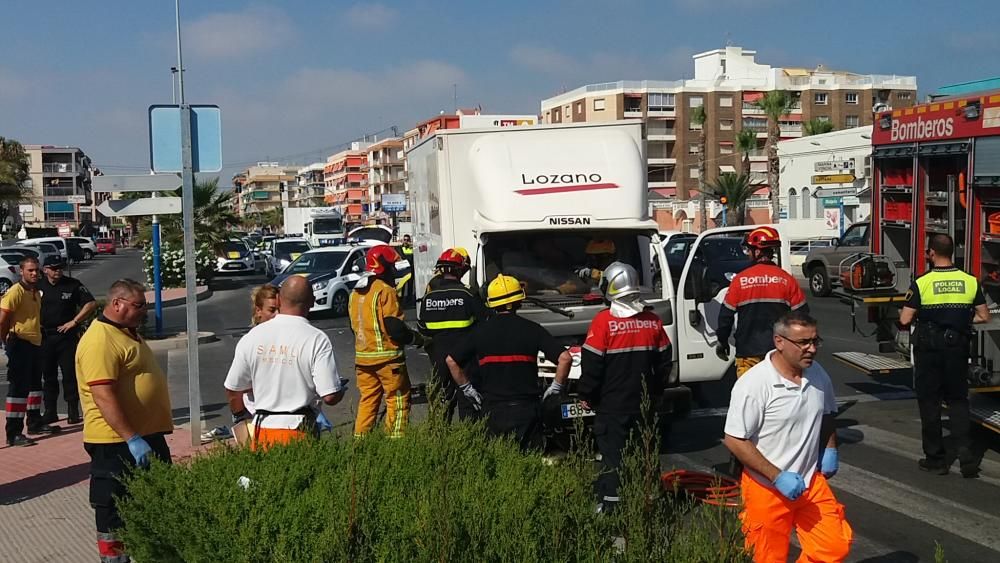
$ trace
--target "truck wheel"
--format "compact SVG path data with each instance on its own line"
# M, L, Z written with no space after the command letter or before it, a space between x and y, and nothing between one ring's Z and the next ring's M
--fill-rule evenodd
M346 291L340 290L333 295L331 299L331 311L334 316L343 316L347 314L348 306L348 295Z
M810 270L809 284L812 295L816 297L825 297L831 294L831 284L827 273L824 266L817 266Z

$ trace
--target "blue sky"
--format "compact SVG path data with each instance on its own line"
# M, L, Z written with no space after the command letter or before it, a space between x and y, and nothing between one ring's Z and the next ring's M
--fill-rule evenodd
M625 79L680 79L693 74L692 54L732 44L758 51L758 62L779 66L825 66L865 73L917 75L921 94L948 83L1000 75L1000 19L995 0L971 0L956 4L920 1L673 0L453 1L410 0L406 2L181 0L188 102L221 105L224 125L224 186L237 166L259 160L316 161L344 141L397 124L402 130L453 105L453 84L457 85L459 107L481 105L488 113L537 113L540 99L587 83ZM141 173L148 164L146 107L170 101L170 67L175 64L173 0L4 0L0 30L5 54L0 60L0 134L23 142L80 146L108 173Z

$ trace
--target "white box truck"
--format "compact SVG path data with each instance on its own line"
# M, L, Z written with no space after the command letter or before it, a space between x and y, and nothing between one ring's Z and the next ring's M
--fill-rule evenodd
M668 263L655 222L648 217L646 159L640 124L629 121L598 124L545 125L504 129L442 129L413 147L407 155L413 219L414 265L418 297L422 295L440 253L448 247L464 246L472 256L471 286L481 293L500 272L515 276L524 283L530 299L519 313L543 325L574 352L573 380L579 377L579 347L595 314L604 307L593 279L582 279L577 272L587 265L586 247L591 240L612 241L617 259L632 264L642 277L642 296L662 319L673 346L675 377L682 384L721 380L733 362L717 358L715 328L730 274L707 267L717 253L739 251L742 238L753 226L709 230L691 241L681 262ZM687 388L674 390L674 407L687 408ZM562 405L563 419L582 412ZM790 264L787 243L781 253L781 264ZM539 375L551 375L551 367L542 364Z
M287 207L283 209L284 221L284 234L289 235L299 235L308 240L313 247L336 245L344 243L346 236L346 232L340 211L332 207L301 207L295 208Z

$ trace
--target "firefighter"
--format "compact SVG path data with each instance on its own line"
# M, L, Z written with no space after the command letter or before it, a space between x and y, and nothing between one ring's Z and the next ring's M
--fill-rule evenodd
M402 259L390 246L382 244L373 247L366 253L366 275L359 280L349 299L349 315L352 330L355 336L355 360L357 383L360 394L358 411L354 429L355 436L363 436L374 427L383 397L387 400L386 429L391 437L402 437L409 417L411 388L405 361L404 345L423 341L420 336L407 328L394 285L396 273L395 263Z
M443 279L444 274L440 266L441 262L440 259L436 266L434 274L427 284L425 288L424 294L428 293L433 290L437 289L438 285ZM471 268L471 262L469 253L464 247L455 247L448 250L454 252L461 256L465 267L465 272L468 272ZM457 278L460 282L464 274L464 273Z
M408 274L396 282L397 291L403 299L404 304L412 305L415 299L415 295L413 263L413 248L411 235L403 235L401 247L402 259L406 261L408 265Z
M488 285L487 304L495 313L491 318L479 324L459 350L447 356L446 361L453 378L461 391L485 417L488 436L511 436L524 451L541 448L541 398L537 362L540 351L547 359L557 365L555 380L544 394L550 395L559 391L566 382L572 362L571 354L552 337L541 325L517 315L517 311L527 295L517 278L500 274ZM469 380L462 367L474 359L479 363L478 389Z
M446 417L451 420L457 407L459 417L464 420L474 417L475 411L471 403L458 390L447 367L446 359L471 332L476 323L486 318L486 309L479 297L472 293L460 280L470 268L467 254L463 254L459 249L448 249L443 252L437 261L434 288L427 291L418 306L417 314L419 327L422 333L430 339L429 354L433 364L434 382L441 387L442 399L446 405ZM463 366L470 380L475 381L472 370L474 362Z
M654 405L666 387L672 366L670 343L659 317L639 300L639 275L632 266L615 261L605 269L598 287L608 307L594 317L582 348L582 374L577 388L585 407L597 410L593 429L603 468L596 484L600 512L610 512L618 502L619 475L618 471L629 434L639 426L644 389Z
M970 449L968 389L969 350L972 333L971 323L984 323L990 321L990 314L981 288L976 278L958 269L952 262L954 243L950 236L938 233L930 238L926 257L932 268L912 283L900 316L900 324L907 326L917 320L913 334L914 366L914 381L921 423L923 451L926 457L918 461L919 469L945 476L950 471L942 439L941 402L947 403L951 434L956 442L961 473L965 478L977 478L979 473L979 462Z
M600 280L602 272L610 263L614 262L616 253L616 247L613 241L608 239L594 238L585 246L585 253L587 256L587 265L577 271L577 275L581 278L588 281L596 282Z
M735 332L736 362L736 374L738 378L754 365L762 361L766 354L774 348L772 333L773 324L783 315L792 309L808 313L808 306L797 280L774 262L775 251L781 247L780 235L774 227L764 226L755 229L746 236L743 245L753 264L739 273L733 278L719 314L717 333L718 343L715 351L720 358L727 360L730 353L729 338L738 314L739 322Z

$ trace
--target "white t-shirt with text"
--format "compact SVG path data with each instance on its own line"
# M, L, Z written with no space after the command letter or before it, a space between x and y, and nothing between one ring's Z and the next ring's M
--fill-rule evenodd
M254 327L238 342L233 362L224 383L225 388L231 391L253 390L254 409L280 413L291 413L304 407L319 408L321 397L341 391L342 387L336 365L330 338L322 331L314 327L303 317L279 314L271 320ZM262 428L294 428L301 424L302 416L274 415L264 418Z

